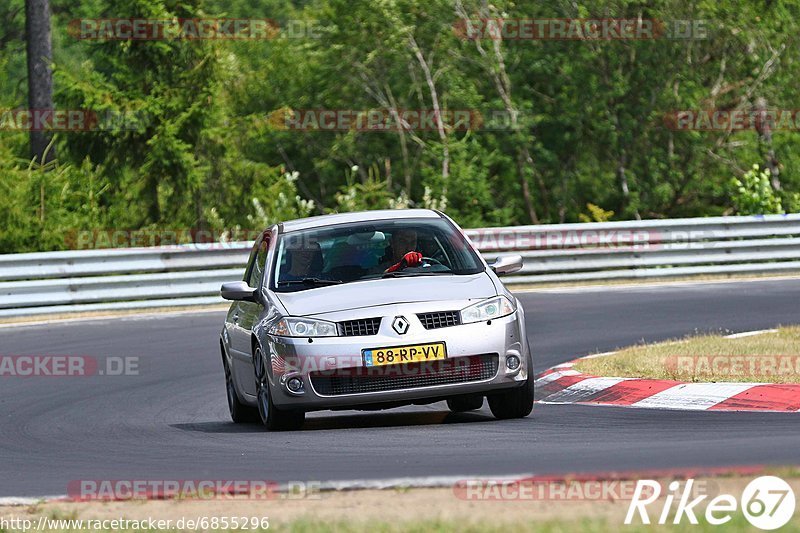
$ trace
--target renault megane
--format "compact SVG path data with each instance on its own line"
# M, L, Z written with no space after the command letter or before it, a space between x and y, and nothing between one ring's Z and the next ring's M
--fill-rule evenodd
M232 302L220 339L230 413L235 422L261 421L269 430L299 429L307 411L334 409L379 409L446 400L449 409L457 412L481 409L485 397L494 416L502 419L526 417L533 406L532 358L526 335L524 309L497 277L521 269L521 256L502 256L489 266L451 218L435 210L412 209L327 215L283 222L266 229L255 242L242 281L223 284L221 295Z

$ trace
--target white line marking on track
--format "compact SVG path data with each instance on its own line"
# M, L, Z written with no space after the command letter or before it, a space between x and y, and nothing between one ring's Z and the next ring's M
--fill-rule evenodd
M729 398L748 390L756 385L752 383L688 383L675 386L632 404L633 407L690 410L705 410Z
M514 289L512 293L567 293L621 291L656 289L678 287L678 288L695 286L728 284L791 281L798 281L798 277L794 275L787 276L762 277L733 279L703 280L685 280L675 281L663 280L643 281L636 283L597 285L566 285L555 287L529 287ZM513 278L509 278L505 283L513 286Z
M558 379L565 376L569 376L581 374L579 372L572 370L565 370L563 371L557 371L536 379L534 383L535 386L539 385L543 385L549 383Z
M729 339L734 339L747 337L759 335L769 333L777 332L777 329L767 329L763 330L749 331L737 333L725 336L722 338Z
M445 476L393 478L381 480L367 480L333 481L322 483L320 489L326 491L363 490L367 489L380 490L409 487L418 488L445 488L452 487L459 481L486 481L511 482L536 476L530 473L511 475L490 476L482 475L478 476L470 475Z
M617 378L595 377L593 378L588 378L563 389L550 395L545 398L548 402L554 402L558 403L563 402L573 403L582 401L597 393L607 389L623 381L625 381L629 378Z
M46 325L66 325L75 323L90 322L107 322L119 320L148 320L162 318L166 315L175 316L215 313L223 313L227 310L221 307L217 308L211 308L205 307L203 308L182 310L178 311L171 311L167 309L163 311L144 311L140 313L126 313L122 314L67 318L47 319L23 322L18 322L0 323L0 329L8 329L18 327L28 327Z
M474 475L468 474L448 476L409 477L397 478L330 481L321 483L319 488L323 491L372 490L382 490L404 488L451 488L458 482L467 481L481 481L512 482L536 477L535 473L528 473L493 475ZM70 499L66 494L57 496L29 497L0 497L0 506L22 506L33 505L44 501L63 500ZM277 492L287 492L297 487L284 483L278 486Z
M588 356L581 357L581 359L590 359L604 357L612 355L613 355L619 352L616 351L608 351L610 352L605 352L601 353L586 355Z
M34 505L41 502L66 498L66 496L45 496L41 497L0 497L0 506L25 506Z

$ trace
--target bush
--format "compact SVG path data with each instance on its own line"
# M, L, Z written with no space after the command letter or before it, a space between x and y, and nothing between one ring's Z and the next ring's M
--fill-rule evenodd
M768 170L759 170L759 165L755 164L752 168L743 175L741 179L735 178L731 179L731 199L737 214L742 215L777 214L784 213L781 201L772 187L770 181L770 175Z

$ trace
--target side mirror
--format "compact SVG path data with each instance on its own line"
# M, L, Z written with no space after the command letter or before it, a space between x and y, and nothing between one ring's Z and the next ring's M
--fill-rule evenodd
M256 294L257 290L248 286L246 282L242 281L224 283L221 288L221 295L225 300L238 301L257 302Z
M519 271L523 265L523 258L519 255L504 255L496 258L496 260L490 266L496 274L501 275L513 273Z

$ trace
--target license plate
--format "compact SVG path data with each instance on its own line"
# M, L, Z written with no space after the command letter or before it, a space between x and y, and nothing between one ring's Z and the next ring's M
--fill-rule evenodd
M362 350L365 366L369 367L416 362L421 362L446 359L446 347L444 342L438 342L436 343L369 349Z

